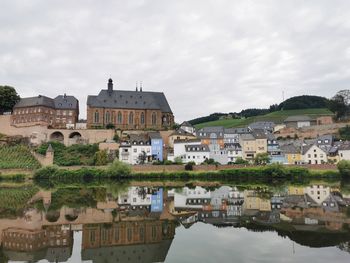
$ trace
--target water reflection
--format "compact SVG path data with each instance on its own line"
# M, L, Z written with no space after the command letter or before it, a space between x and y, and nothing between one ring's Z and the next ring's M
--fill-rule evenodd
M16 261L35 262L42 260L52 262L82 261L93 262L164 262L175 239L176 228L187 229L198 223L216 227L243 228L256 232L272 231L301 245L311 247L320 247L337 246L340 250L349 251L350 231L350 194L341 190L339 185L312 184L303 186L292 185L276 188L268 186L248 186L226 185L215 187L196 186L171 188L173 187L135 186L121 187L117 185L95 186L58 187L54 189L44 190L35 185L6 188L0 188L0 241L1 245L0 262ZM72 251L81 250L80 258L72 260ZM75 233L81 233L81 242L75 242ZM219 246L210 248L221 250Z

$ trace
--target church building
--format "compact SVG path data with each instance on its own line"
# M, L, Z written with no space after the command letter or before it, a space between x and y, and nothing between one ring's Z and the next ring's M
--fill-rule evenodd
M163 92L155 92L143 91L141 86L139 90L136 86L136 91L118 90L113 88L113 82L111 78L108 81L107 89L102 89L98 95L89 95L87 101L87 128L97 128L114 127L123 130L141 130L146 129L161 130L169 128L174 124L174 117L171 109Z

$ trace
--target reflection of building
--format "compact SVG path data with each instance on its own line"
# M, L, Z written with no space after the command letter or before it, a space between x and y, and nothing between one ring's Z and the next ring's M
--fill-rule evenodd
M270 199L264 198L261 197L258 192L251 190L245 190L244 193L244 201L243 208L245 211L250 210L267 211L271 211L271 204Z
M61 225L54 226L46 226L42 229L35 230L31 230L19 228L7 228L2 233L2 243L5 253L11 260L30 261L37 261L42 259L46 259L51 262L63 262L69 259L72 253L73 239L72 231Z
M320 204L328 197L330 193L330 189L329 187L325 187L322 185L312 185L314 186L309 186L305 188L305 193L307 193L316 203Z
M84 225L83 229L82 250L82 260L94 260L94 262L114 262L118 257L121 261L128 257L130 262L153 262L164 261L175 234L175 225L174 221L162 220L151 220L147 220L119 222L108 224L98 224Z

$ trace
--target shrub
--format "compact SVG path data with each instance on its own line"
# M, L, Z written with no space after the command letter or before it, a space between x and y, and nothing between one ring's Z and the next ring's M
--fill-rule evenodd
M256 155L254 159L254 163L257 165L264 165L270 163L270 158L268 154L269 153L260 153L256 154Z
M343 178L350 178L350 161L346 160L344 160L340 161L337 165L337 169L338 167L339 172Z
M115 129L115 125L111 123L109 123L106 125L106 129Z
M47 179L54 176L58 173L59 170L58 166L54 165L52 166L47 166L39 169L35 171L34 176L35 179Z
M245 160L241 157L236 158L236 161L233 163L236 164L249 164L249 161Z
M267 166L263 169L263 173L265 176L278 177L285 177L286 175L286 170L284 166L280 164L275 163Z
M94 156L94 165L98 166L105 165L108 163L108 157L107 152L106 150L103 150L96 152Z
M192 171L193 169L194 164L195 166L195 162L191 161L193 162L188 162L185 166L185 170L188 171Z
M108 168L107 171L108 174L107 175L108 177L112 177L129 176L131 173L131 169L130 165L127 164L120 161L116 159Z
M165 160L164 163L166 165L172 165L173 163L173 162L169 160Z
M180 158L179 156L175 158L174 161L175 164L182 164L183 163L181 157Z

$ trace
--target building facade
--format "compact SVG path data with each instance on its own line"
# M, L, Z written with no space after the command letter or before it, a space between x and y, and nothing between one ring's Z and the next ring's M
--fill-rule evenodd
M77 99L73 96L69 96L65 94L64 95L60 95L53 99L45 96L40 95L36 97L23 98L14 106L13 113L11 117L11 125L18 127L24 127L37 125L46 126L54 128L61 128L65 129L70 125L76 126L74 125L78 122L79 112L79 103Z
M138 130L149 129L160 130L170 128L174 123L174 116L165 96L163 92L147 92L136 89L136 91L114 90L112 79L109 79L107 89L101 90L98 95L89 95L87 102L87 128L97 128L111 126L123 130Z

